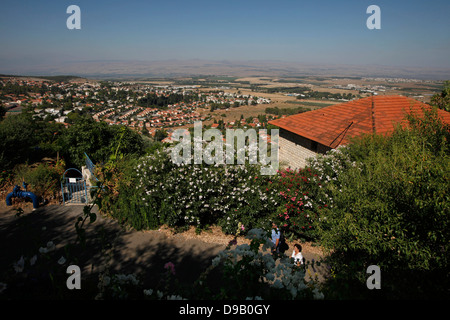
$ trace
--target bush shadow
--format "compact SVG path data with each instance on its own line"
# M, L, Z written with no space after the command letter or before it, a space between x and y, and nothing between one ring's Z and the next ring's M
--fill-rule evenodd
M98 291L97 285L99 275L108 270L111 275L115 273L130 274L134 273L141 281L143 288L154 288L160 284L167 272L164 267L166 263L171 262L175 265L175 279L183 286L190 286L210 264L215 255L224 248L219 245L209 244L193 239L169 237L157 231L139 231L126 229L113 220L102 216L94 210L98 218L93 224L85 222L86 242L84 246L78 244L75 226L78 217L83 216L83 206L67 206L49 205L33 211L27 207L19 217L15 208L0 206L0 213L0 281L7 284L7 289L0 295L0 299L45 299L70 298L93 299ZM65 272L69 264L77 264L81 270L82 290L67 290L66 279L70 276ZM30 271L41 263L45 265L39 276ZM48 247L48 242L54 242L55 248L47 254L39 251ZM15 269L21 257L24 257L23 270L17 273ZM35 265L31 265L33 256L37 257Z

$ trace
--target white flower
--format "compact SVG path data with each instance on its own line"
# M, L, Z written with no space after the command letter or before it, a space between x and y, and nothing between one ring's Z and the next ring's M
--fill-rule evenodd
M143 291L144 295L151 296L153 293L153 289L144 289Z
M47 253L48 252L47 248L41 247L39 249L40 254L41 253Z
M54 250L55 248L55 244L51 241L50 240L47 244L47 248L48 252Z
M126 276L126 280L130 282L134 285L138 285L139 284L139 280L137 280L135 274L128 274L130 275Z
M62 255L61 257L58 261L58 264L63 265L66 261L66 260Z
M110 283L111 278L108 276L103 276L102 281L104 286L108 286Z
M55 249L56 248L54 243L51 241L50 241L46 244L48 245L44 248L45 247L40 247L39 250L40 253L47 253Z
M260 296L256 296L254 297L246 297L246 300L263 300Z
M212 266L214 267L218 266L221 260L222 259L218 256L216 257L212 260Z
M177 295L170 295L172 296L167 296L167 300L184 300L181 296Z
M22 272L24 268L24 258L22 255L21 257L16 263L15 262L13 266L16 273Z
M0 282L0 294L7 288L7 284Z
M313 298L317 300L321 300L325 298L324 297L323 293L319 292L317 288L316 287L313 291Z

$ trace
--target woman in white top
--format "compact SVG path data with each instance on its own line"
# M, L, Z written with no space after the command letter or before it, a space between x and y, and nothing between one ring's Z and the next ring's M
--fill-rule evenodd
M291 258L295 259L294 260L294 264L298 266L300 266L302 263L303 265L303 257L301 252L302 248L300 244L295 244L294 247Z

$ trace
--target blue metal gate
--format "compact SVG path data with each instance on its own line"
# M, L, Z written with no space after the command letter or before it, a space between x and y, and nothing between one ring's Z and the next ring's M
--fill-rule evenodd
M70 168L65 171L61 183L61 188L62 192L63 204L87 204L89 201L87 189L86 182L83 178L82 173L78 170L74 168Z

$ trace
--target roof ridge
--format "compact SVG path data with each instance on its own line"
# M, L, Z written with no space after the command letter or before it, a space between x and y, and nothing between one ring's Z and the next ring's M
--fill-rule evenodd
M371 108L371 116L372 128L372 132L375 133L376 133L376 129L375 114L375 95L372 95Z

